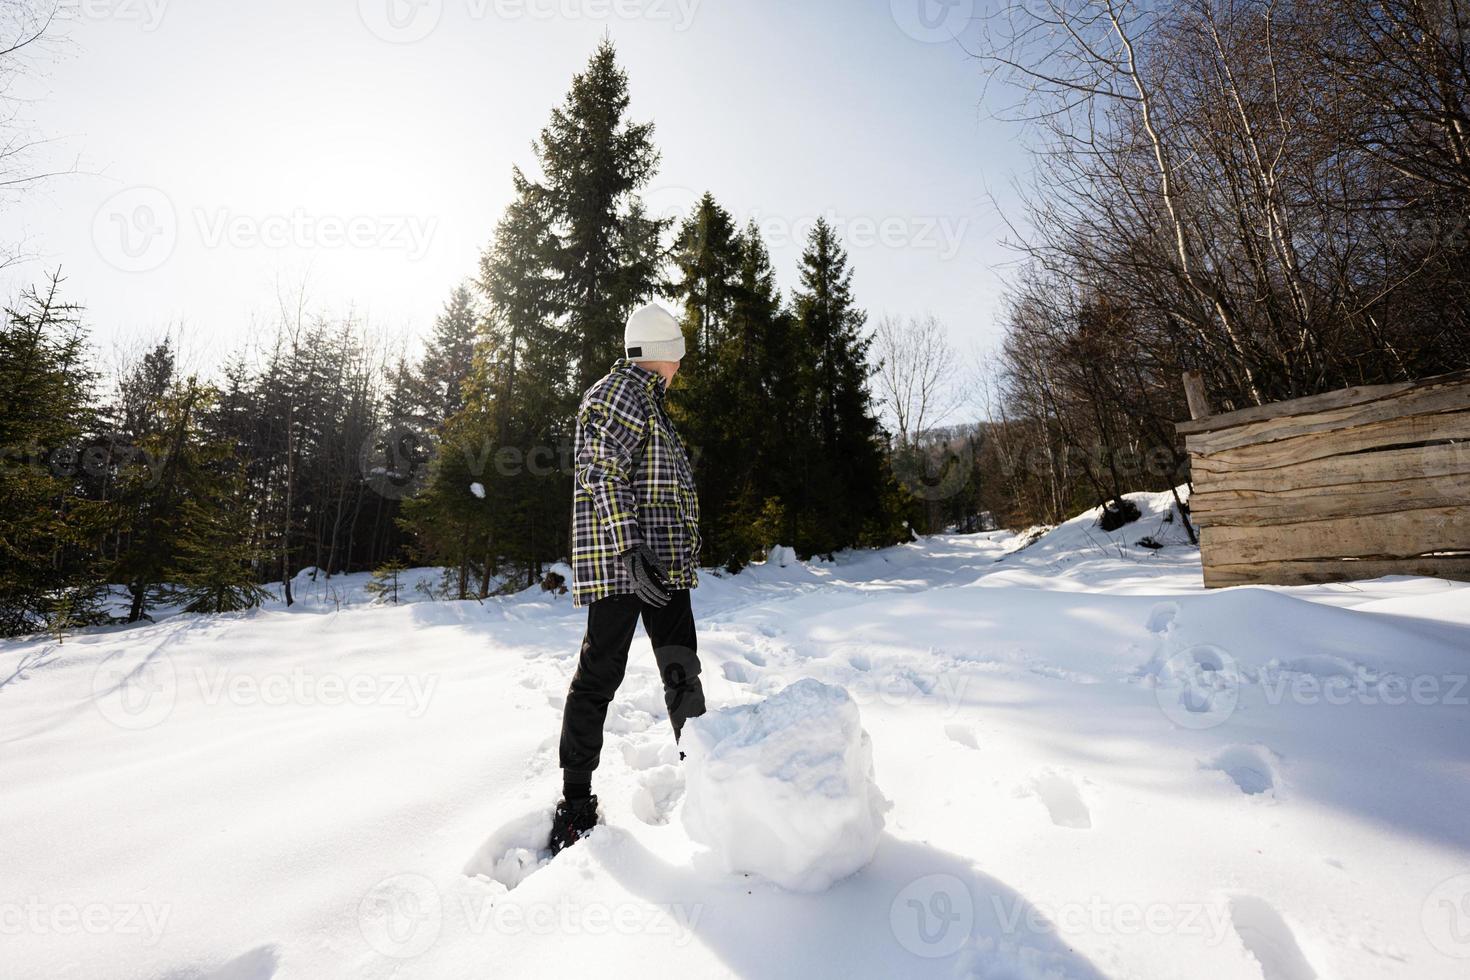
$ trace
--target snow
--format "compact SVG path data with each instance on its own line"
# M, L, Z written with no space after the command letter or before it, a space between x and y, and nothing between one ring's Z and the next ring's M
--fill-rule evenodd
M473 496L479 499L485 499L486 493L485 487L480 482L473 482L469 485L469 489Z
M789 890L820 892L870 862L876 849L887 804L874 781L871 740L861 727L858 706L844 689L806 678L759 702L711 712L688 722L680 742L688 757L682 818L692 840L709 848L715 865L725 872L753 872Z
M566 597L532 589L482 602L427 602L439 572L414 569L400 605L372 605L365 575L297 578L298 605L223 616L176 615L151 624L0 643L0 977L152 978L637 976L1131 978L1464 978L1470 961L1470 592L1464 584L1400 577L1327 586L1202 590L1198 560L1162 495L1134 495L1144 518L1109 535L1082 514L1024 547L1014 534L940 535L893 548L705 574L694 596L708 704L734 714L807 683L846 691L870 737L874 778L890 804L870 862L816 895L781 887L766 874L727 870L686 825L702 791L672 745L651 648L638 636L595 780L605 820L585 842L548 861L541 838L558 790L557 723L585 620ZM1147 534L1167 545L1156 553L1135 545Z

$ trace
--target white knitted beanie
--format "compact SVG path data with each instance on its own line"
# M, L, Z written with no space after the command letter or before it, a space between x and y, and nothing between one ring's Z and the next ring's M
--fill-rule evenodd
M685 343L681 327L673 315L658 303L650 303L632 312L627 321L625 331L625 356L632 361L680 361L685 353Z

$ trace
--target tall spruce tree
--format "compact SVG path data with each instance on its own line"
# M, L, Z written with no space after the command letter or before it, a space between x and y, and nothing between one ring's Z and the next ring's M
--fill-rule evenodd
M575 391L580 392L591 385L620 353L624 319L636 304L655 293L656 269L648 261L649 243L657 240L663 224L649 217L636 202L636 194L655 174L660 157L652 142L653 124L630 122L626 117L630 100L627 75L618 64L613 44L605 37L582 72L576 75L564 103L556 108L534 147L543 178L531 185L556 234L549 262L561 320L574 345Z
M671 257L677 271L670 293L684 303L686 344L698 359L698 365L713 365L714 355L725 336L737 295L741 254L737 231L731 216L707 191L682 224L675 239Z
M739 236L740 261L727 338L719 357L730 379L731 430L729 452L734 461L734 495L724 520L732 547L749 558L770 545L795 541L789 503L800 498L801 468L811 449L804 420L811 418L803 402L810 389L795 340L797 325L783 303L769 255L757 224L752 219Z
M731 520L738 492L742 427L752 421L732 399L741 365L726 353L730 350L728 333L740 285L741 246L735 225L729 213L707 191L680 227L671 252L675 273L667 293L683 303L682 327L687 350L670 397L671 411L693 458L703 511L710 515L703 530L705 561L737 568L750 558L748 542Z
M518 415L530 410L569 415L573 393L568 368L575 351L569 331L560 318L562 310L552 276L552 261L560 252L542 191L514 167L512 177L515 196L498 223L492 243L480 256L480 275L476 283L491 310L476 344L476 391L495 400L494 419L497 440L505 440ZM533 405L533 397L544 402Z
M155 602L172 597L175 576L186 540L202 548L208 535L205 527L217 509L232 503L218 485L218 452L206 439L202 427L213 397L212 391L192 377L180 382L171 382L161 398L153 403L154 421L137 442L138 453L119 475L120 499L129 541L111 573L127 587L130 596L129 623L144 619ZM215 546L223 546L222 536L214 537Z
M540 195L518 170L513 174L517 195L498 227L494 244L482 258L481 281L493 313L482 336L477 362L481 371L480 404L473 405L489 426L494 453L487 464L487 502L495 527L496 558L503 557L524 568L527 585L539 575L543 562L566 554L567 509L564 504L571 494L570 472L563 464L573 433L573 417L580 392L574 388L570 367L577 345L569 319L553 287L554 263L564 250Z
M530 580L544 561L565 553L559 535L566 518L549 504L570 494L570 482L555 464L555 448L568 438L575 401L568 367L574 350L562 318L551 262L560 249L545 208L546 196L517 168L511 173L516 195L498 223L491 244L482 252L476 285L489 307L476 338L464 405L445 423L443 440L422 494L405 506L405 525L415 534L418 556L450 567L453 587L463 596L487 592L503 558L523 567ZM554 456L549 473L543 463L549 451Z
M578 398L621 355L623 323L634 305L654 294L660 282L662 221L649 217L637 196L658 165L650 125L627 121L628 87L611 42L602 42L533 146L541 173L534 179L516 168L512 174L515 194L481 260L477 285L488 305L465 402L445 425L445 440L421 499L406 507L405 525L416 532L422 555L456 568L465 592L477 571L484 591L500 558L512 560L532 582L547 561L566 556L569 543L570 453ZM484 496L468 491L476 483Z
M862 332L867 316L853 301L847 256L829 223L819 218L808 238L800 269L801 284L792 301L807 352L814 417L815 451L808 477L804 504L807 519L802 526L809 551L826 553L848 545L887 543L897 537L895 516L889 511L884 489L888 482L878 420L872 410L868 381L872 371L867 355L872 340Z

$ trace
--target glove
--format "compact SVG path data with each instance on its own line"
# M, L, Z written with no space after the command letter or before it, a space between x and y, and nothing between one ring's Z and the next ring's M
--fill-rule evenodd
M662 607L670 601L667 578L668 572L666 567L646 544L640 544L620 556L632 579L635 593L640 600L656 607Z

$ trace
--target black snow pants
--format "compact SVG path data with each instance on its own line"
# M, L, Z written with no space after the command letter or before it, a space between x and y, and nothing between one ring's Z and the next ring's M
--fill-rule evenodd
M603 729L609 704L624 678L630 646L640 616L651 642L664 688L665 702L676 740L686 719L705 713L695 628L689 590L671 590L671 599L663 608L649 605L632 595L613 595L596 601L588 607L587 629L565 704L560 744L560 765L569 775L590 774L598 765L604 737Z

